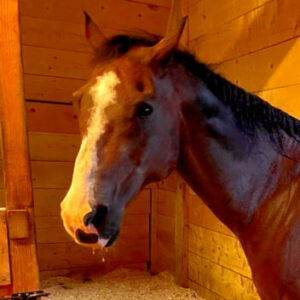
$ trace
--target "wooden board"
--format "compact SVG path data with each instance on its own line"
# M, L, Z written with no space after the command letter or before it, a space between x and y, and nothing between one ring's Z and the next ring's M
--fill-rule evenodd
M259 300L260 298L257 294L255 287L253 283L250 279L230 270L212 262L197 255L190 253L189 258L189 278L195 282L217 294L231 300L247 299L252 300L256 299Z
M30 157L32 161L36 160L53 161L61 161L74 162L81 143L81 137L77 134L66 134L56 133L34 132L29 132L29 139Z
M214 231L230 236L234 237L235 235L219 220L217 218L211 211L202 201L198 196L190 195L188 200L189 202L189 216L190 224L196 225Z
M216 71L224 76L231 81L251 92L258 92L260 91L300 84L300 72L297 67L300 63L300 58L298 54L300 50L300 38L296 38L263 50L242 57L238 59L228 61L216 68Z
M44 103L26 102L27 120L28 130L31 131L64 133L73 134L79 134L79 126L76 114L72 106L68 105L52 104Z
M0 188L0 208L5 207L5 200L4 189L2 188ZM3 183L0 182L0 187L2 186L3 188ZM0 173L2 173L1 166L0 167ZM0 179L1 181L1 177Z
M158 215L157 220L157 235L158 239L164 242L170 243L174 243L175 245L175 218L168 217L166 216Z
M208 230L201 227L190 224L189 237L189 251L194 253L211 261L245 276L251 278L251 273L249 265L242 248L237 238L227 236L223 234Z
M48 76L52 76L69 78L80 79L87 79L90 72L90 62L93 56L89 53L79 52L70 51L38 47L27 46L23 46L22 50L24 69L24 74L30 74Z
M300 28L298 25L300 2L295 0L289 1L265 1L264 5L259 5L245 14L242 14L226 22L226 18L231 17L231 12L226 13L221 9L215 10L212 9L216 3L207 1L199 1L199 5L204 3L212 8L206 14L206 21L211 26L205 26L198 20L203 20L199 16L203 12L204 8L200 11L192 10L190 17L192 26L190 32L191 39L190 44L190 48L193 52L197 52L198 57L203 61L207 63L218 63L244 55L285 41L300 35ZM233 14L236 10L237 6L240 8L240 2L234 1L223 1L224 5L235 5L235 9L231 10ZM247 6L252 6L256 5L256 1L247 1ZM224 17L220 18L221 13Z
M172 192L164 190L158 189L159 190L155 191L157 200L157 213L161 215L172 217L175 217L175 211L176 193L174 192Z
M221 28L225 25L253 11L266 4L271 0L259 0L255 1L243 0L238 1L234 0L229 0L225 1L219 0L212 1L208 0L189 0L189 8L190 30L190 41L202 35L216 32L217 29Z
M62 189L66 189L70 187L71 180L73 171L73 162L56 162L36 161L31 162L32 176L32 183L34 188L52 188L56 189L58 188Z
M179 182L177 189L176 205L175 212L175 251L176 267L176 271L175 280L177 284L183 287L188 287L188 261L189 239L189 226L188 203L188 195L186 186L183 182Z
M175 268L176 264L175 255L175 244L166 243L159 240L158 239L157 247L158 245L159 253L159 259L157 265L157 269L159 272L167 270L175 274Z
M26 99L57 102L71 103L73 99L72 94L87 82L85 80L65 78L47 76L43 76L28 74L24 74L24 91Z
M293 85L295 86L290 86L277 89L268 90L257 93L262 98L267 101L274 106L281 109L291 115L299 119L300 119L300 85Z
M9 285L11 282L10 271L9 250L9 243L7 230L6 213L5 209L4 208L0 208L0 258L0 286L1 286Z
M163 6L159 6L155 4L149 4L139 3L138 1L110 0L102 0L100 1L92 0L85 2L75 0L69 3L64 3L58 0L48 0L44 1L32 0L31 1L21 0L21 12L22 16L38 18L80 24L84 24L84 17L82 12L85 10L90 14L100 27L108 27L114 29L130 30L134 29L138 31L144 31L162 35L165 33L169 8ZM124 12L126 12L126 18L124 18ZM163 5L165 5L166 1L165 0Z
M28 238L20 239L16 239L10 238L10 256L12 280L13 284L12 289L14 293L32 291L39 289L39 281L38 266L35 243L35 229L34 231L32 188L30 172L28 143L27 139L23 87L23 78L21 56L21 49L19 23L19 1L15 0L11 1L6 1L0 0L0 17L1 21L0 34L0 80L1 84L0 95L0 111L1 131L3 151L5 153L3 162L6 192L5 195L6 208L9 213L12 210L26 210L28 217L27 227L29 235ZM12 225L8 222L8 228ZM30 272L23 271L30 270Z
M92 49L88 43L85 38L84 27L84 23L78 24L67 22L60 21L56 20L50 20L23 16L21 19L21 26L22 42L23 46L30 46L68 50L76 52L86 52L91 53Z

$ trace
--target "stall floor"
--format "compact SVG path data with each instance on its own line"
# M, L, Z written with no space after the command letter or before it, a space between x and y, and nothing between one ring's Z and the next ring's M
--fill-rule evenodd
M54 277L42 280L42 289L52 295L44 299L53 300L68 300L75 299L79 300L83 299L88 300L144 300L171 300L175 299L196 300L204 300L199 297L195 291L177 286L174 281L174 277L169 272L163 272L152 277L148 272L126 269L119 269L102 276L96 275L78 278L70 277Z

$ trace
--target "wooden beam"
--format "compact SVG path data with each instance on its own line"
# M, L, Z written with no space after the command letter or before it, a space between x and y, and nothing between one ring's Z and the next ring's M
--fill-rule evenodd
M0 208L0 261L0 288L4 286L10 285L11 281L10 274L9 251L8 240L7 232L7 228L6 213L5 208ZM1 288L0 290L0 298L1 296Z
M176 282L179 286L188 287L188 252L189 240L188 236L189 230L188 209L187 196L187 190L186 186L184 182L180 181L178 184L177 193L177 197L175 207L175 246L176 268Z
M0 34L0 103L0 115L2 135L4 178L6 193L5 192L6 207L7 211L11 210L26 209L28 213L29 234L28 238L20 239L10 239L10 252L13 288L13 293L37 290L39 286L38 266L36 254L33 214L33 201L28 148L23 91L23 75L21 59L20 30L19 32L19 4L18 0L0 0L0 17L1 21Z
M157 226L158 218L158 208L157 204L158 196L158 190L156 189L151 189L151 199L150 220L150 270L151 274L157 274L158 272L158 251L157 234L158 230Z

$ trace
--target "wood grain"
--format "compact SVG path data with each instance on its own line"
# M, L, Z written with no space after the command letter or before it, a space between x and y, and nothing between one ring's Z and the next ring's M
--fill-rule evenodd
M300 46L300 38L296 38L265 49L242 57L237 59L225 62L216 68L217 72L225 76L227 79L251 92L255 92L272 89L300 84L300 70L294 66L300 65L300 58L298 54Z
M44 103L26 102L27 121L28 131L43 132L68 133L69 134L79 134L79 127L77 117L74 110L72 106L68 105L52 104Z
M64 3L63 1L53 0L42 1L34 0L28 1L22 0L20 3L22 16L38 18L79 24L84 24L83 10L88 12L98 25L100 27L116 29L143 31L163 35L165 32L169 8L164 6L160 6L154 3L140 3L136 1L113 0L89 1L84 2L77 0L75 0L69 3ZM124 12L126 12L126 18L124 18ZM163 4L167 4L165 0Z
M0 286L3 286L8 285L11 283L10 270L9 249L9 242L7 230L6 213L5 209L4 208L0 208L0 233L1 231L0 238L0 259L1 263L0 272Z
M78 52L63 50L47 48L28 46L23 46L22 49L24 69L24 74L30 74L48 76L52 76L69 78L80 79L87 79L91 71L90 67L90 63L92 56L90 53Z
M13 292L25 292L39 289L39 285L38 264L36 254L33 215L32 209L33 203L28 148L23 91L23 76L21 58L20 31L19 30L19 2L15 0L0 2L0 18L2 23L0 37L0 80L1 84L0 95L0 112L1 132L4 155L4 171L6 194L6 205L7 211L19 209L24 209L28 210L29 222L29 238L20 240L10 239L10 250L11 266L13 286ZM24 272L24 270L30 270L30 272Z
M24 74L24 88L25 98L27 99L45 101L56 102L71 103L73 99L72 94L87 82L85 80L56 77L35 75L29 74Z
M187 200L188 196L187 189L183 181L178 183L177 192L175 211L175 250L176 268L176 272L175 279L177 284L184 287L188 287L188 260L189 238L189 225L188 206L188 202Z
M201 227L190 224L189 241L189 251L190 251L196 254L224 267L234 271L247 277L251 278L251 271L246 258L243 250L237 238L232 237L219 233L205 229Z
M241 276L241 275L230 270L222 267L212 262L197 255L190 253L189 258L189 278L193 281L198 283L202 286L219 295L228 299L233 300L246 299L252 300L256 299L259 300L260 298L257 294L255 287L253 283L249 278Z
M29 139L30 157L32 161L36 160L51 161L57 161L74 162L81 143L81 137L77 134L66 134L56 133L34 132L29 132Z

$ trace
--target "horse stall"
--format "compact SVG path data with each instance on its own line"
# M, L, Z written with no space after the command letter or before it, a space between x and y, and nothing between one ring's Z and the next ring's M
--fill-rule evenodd
M33 0L0 0L1 31L0 36L0 89L2 148L0 152L0 167L4 170L0 174L0 297L7 297L14 293L44 292L36 293L36 297L49 293L48 299L141 299L205 299L209 300L260 299L253 282L250 268L240 243L236 237L210 210L175 171L165 180L147 185L126 208L120 238L111 248L93 249L76 244L64 229L60 214L60 205L70 186L75 159L80 146L80 138L77 112L72 105L72 93L84 85L89 75L92 51L85 37L83 10L87 12L107 37L122 34L149 33L158 37L165 36L170 13L174 13L171 0L89 0L85 1ZM188 17L181 41L181 46L193 53L202 62L235 84L257 95L295 117L300 119L300 78L299 70L300 1L294 0L182 0L181 14Z

